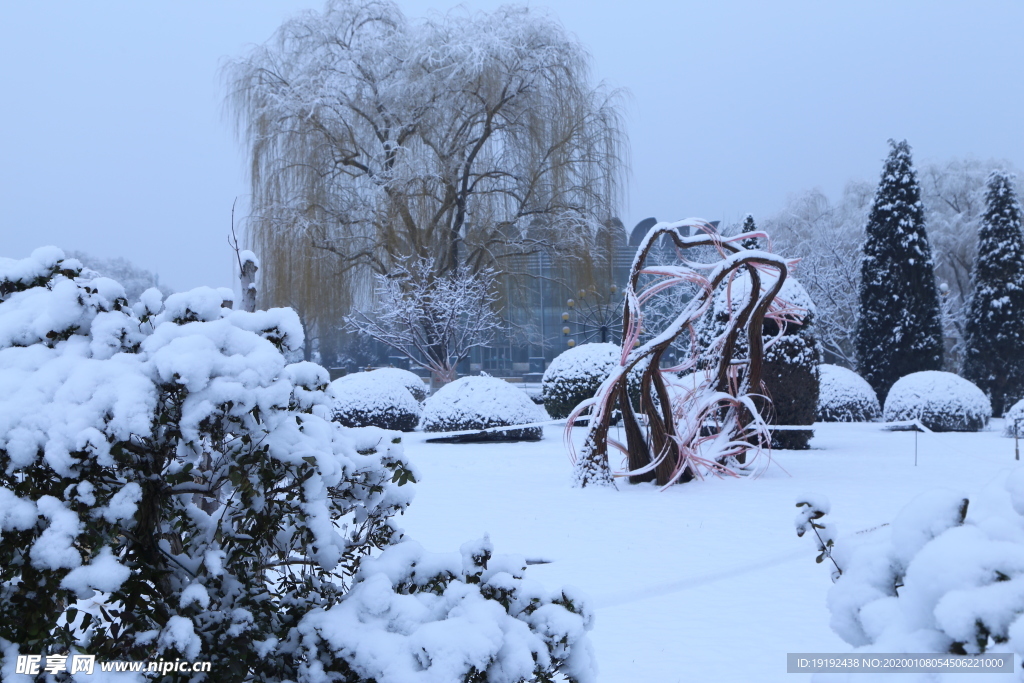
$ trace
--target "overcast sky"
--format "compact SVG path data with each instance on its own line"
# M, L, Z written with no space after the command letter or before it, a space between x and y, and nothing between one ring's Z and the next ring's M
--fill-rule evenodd
M917 164L959 157L1000 158L1024 169L1024 1L833 2L553 0L531 4L548 8L592 53L594 78L630 91L627 120L632 152L632 175L623 220L630 227L644 217L735 220L748 211L763 217L781 208L788 194L816 187L837 199L847 179L877 179L890 137L909 139ZM232 255L226 242L233 199L247 194L243 153L223 115L219 67L224 59L243 54L247 45L264 42L284 19L305 8L321 8L323 3L298 0L151 0L71 2L0 2L0 94L0 255L21 258L43 243L128 259L159 273L162 281L179 290L203 284L232 285ZM454 6L438 0L398 0L410 18ZM484 11L503 3L483 0L462 4Z

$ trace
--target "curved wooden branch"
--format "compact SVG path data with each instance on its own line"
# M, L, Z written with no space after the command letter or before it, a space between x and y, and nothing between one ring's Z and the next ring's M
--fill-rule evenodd
M620 365L602 385L594 399L578 407L570 417L566 438L575 420L589 409L590 421L580 457L575 459L577 486L610 485L615 480L608 459L608 434L616 404L621 412L626 439L627 475L632 483L652 480L663 486L701 476L695 465L699 463L718 473L730 473L730 459L743 463L748 449L766 444L766 432L749 396L752 390L760 392L764 346L763 327L787 275L788 263L780 257L763 251L747 250L733 243L743 236L725 240L703 221L689 220L655 225L641 242L630 271L623 316L623 346ZM674 400L660 367L662 356L675 340L684 333L694 336L694 325L713 308L713 299L722 286L726 287L729 307L726 331L701 355L707 379L681 402ZM658 284L643 292L638 291L641 274L652 273L667 277L675 271L677 282L696 282L700 290L673 322L644 345L638 344L643 302L666 285ZM646 262L653 245L667 236L681 253L700 247L712 247L722 256L718 264L704 265L687 262L687 266L647 269ZM749 276L749 289L739 310L733 309L731 288L738 272ZM643 367L638 416L629 399L628 378L637 367ZM734 358L741 334L745 334L748 353L745 361ZM763 292L761 270L774 275ZM703 233L684 237L682 229L696 228ZM717 422L715 433L710 433L707 422ZM710 459L703 456L704 449L713 452ZM687 367L698 367L696 358Z

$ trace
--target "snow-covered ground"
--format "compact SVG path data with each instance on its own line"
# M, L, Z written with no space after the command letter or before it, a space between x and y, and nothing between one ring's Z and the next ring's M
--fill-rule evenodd
M827 566L816 564L814 541L795 536L796 497L809 492L828 496L839 537L887 523L917 494L939 487L952 488L972 498L1001 471L1014 466L1014 440L1001 436L1002 420L994 420L984 433L918 433L918 461L915 467L914 432L886 432L877 424L818 423L811 451L774 451L770 465L757 477L693 482L662 492L652 485L622 486L619 491L596 488L574 489L560 427L547 427L541 442L506 444L429 444L422 432L403 435L406 451L422 472L415 500L398 524L429 550L444 551L489 532L497 553L515 553L551 561L530 567L527 574L549 588L573 584L589 595L597 616L592 638L597 653L601 683L701 681L809 681L810 675L785 673L787 652L821 653L853 651L830 628L825 595L831 585ZM977 678L988 683L1012 680L1012 674L985 674ZM958 674L956 681L975 680L970 674Z

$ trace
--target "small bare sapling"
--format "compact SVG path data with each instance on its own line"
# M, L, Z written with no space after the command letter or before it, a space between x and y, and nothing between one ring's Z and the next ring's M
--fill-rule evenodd
M814 495L803 495L798 498L796 505L799 511L795 519L795 524L798 537L802 537L809 530L813 531L817 541L819 554L816 558L816 563L821 563L826 559L830 560L834 567L831 577L834 583L842 574L842 570L832 556L832 551L837 530L833 524L826 522L819 522L830 510L830 502L824 496Z

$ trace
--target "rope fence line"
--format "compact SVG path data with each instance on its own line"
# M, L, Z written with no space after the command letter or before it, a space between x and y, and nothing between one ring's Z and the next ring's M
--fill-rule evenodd
M482 435L499 432L548 426L563 425L567 424L567 419L560 419L505 426L491 427L482 429L432 433L433 435L426 441L462 436ZM905 431L932 433L932 429L927 428L919 419L908 421L863 423L876 425L885 430L898 431L899 427L913 428ZM838 423L814 423L809 425L768 425L769 431L802 431L813 430L817 425ZM586 424L590 417L584 416L576 419L579 424Z

